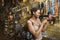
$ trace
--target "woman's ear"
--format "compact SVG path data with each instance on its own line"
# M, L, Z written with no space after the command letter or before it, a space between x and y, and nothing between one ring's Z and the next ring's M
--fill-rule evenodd
M35 13L36 12L33 12L33 16Z

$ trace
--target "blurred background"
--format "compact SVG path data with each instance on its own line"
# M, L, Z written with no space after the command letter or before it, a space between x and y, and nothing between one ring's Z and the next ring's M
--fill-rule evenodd
M60 0L0 0L0 40L21 40L20 37L19 31L17 36L16 34L16 30L20 29L22 29L20 28L24 26L26 22L29 18L31 16L30 9L34 7L39 7L42 14L40 15L43 15L41 18L47 18L50 11L54 17L52 18L54 19L53 22L51 22L48 26L46 30L46 32L44 36L43 40L60 40ZM43 20L45 19L41 19Z

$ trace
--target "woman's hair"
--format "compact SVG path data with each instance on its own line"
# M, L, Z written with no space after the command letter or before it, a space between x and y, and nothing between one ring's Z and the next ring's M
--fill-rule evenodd
M35 8L35 7L31 9L31 15L33 15L33 12L37 12L36 11L41 9L37 8Z

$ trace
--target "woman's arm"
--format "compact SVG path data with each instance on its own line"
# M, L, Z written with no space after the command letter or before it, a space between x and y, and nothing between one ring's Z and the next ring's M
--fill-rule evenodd
M28 28L31 33L36 37L38 37L43 28L43 24L41 24L41 27L37 30L39 31L35 31L34 27L30 21L28 23L27 21Z
M45 31L49 23L46 18L42 23L44 26L42 31Z

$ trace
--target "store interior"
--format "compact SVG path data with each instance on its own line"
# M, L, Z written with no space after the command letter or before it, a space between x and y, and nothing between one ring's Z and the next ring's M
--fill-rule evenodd
M34 7L39 7L40 11L44 14L40 14L43 15L43 19L41 20L43 20L48 17L48 12L50 11L52 11L54 15L53 16L54 21L49 23L48 27L47 28L45 34L44 32L44 36L42 40L60 40L60 0L0 0L0 40L22 40L20 39L20 35L19 32L17 36L15 33L16 33L16 28L15 30L16 25L20 26L19 28L21 29L20 27L22 27L25 25L26 21L30 18L31 14L30 9ZM53 10L51 10L51 9L52 9Z

